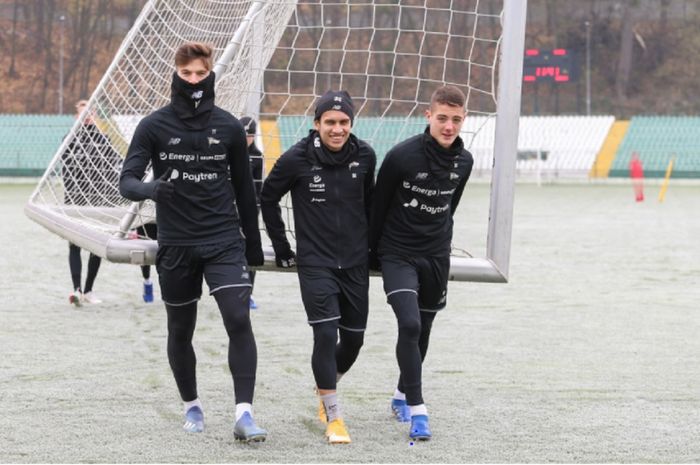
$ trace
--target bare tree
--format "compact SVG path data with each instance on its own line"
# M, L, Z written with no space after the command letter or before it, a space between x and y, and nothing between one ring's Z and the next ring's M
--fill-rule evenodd
M632 68L633 59L634 31L639 5L637 0L631 2L627 2L623 4L622 8L620 48L615 85L615 95L618 108L624 107L627 97L627 88Z

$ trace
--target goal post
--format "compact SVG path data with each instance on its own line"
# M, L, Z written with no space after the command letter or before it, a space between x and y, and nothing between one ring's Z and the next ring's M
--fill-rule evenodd
M450 279L504 283L508 279L526 5L526 0L151 0L146 4L89 101L88 107L64 140L24 209L29 217L56 234L111 261L138 264L154 264L157 243L149 237L133 238L132 228L156 220L153 202L129 203L118 194L119 166L139 120L169 102L174 52L184 41L202 41L215 47L216 104L238 117L249 115L258 120L258 139L264 143L265 165L268 170L278 156L310 130L315 102L328 88L348 90L356 105L354 133L374 146L380 164L390 146L425 129L424 113L434 89L443 84L457 85L467 96L467 118L461 136L481 166L490 166L491 190L485 254L458 252L466 248L456 237ZM265 245L266 269L276 269L271 247ZM295 235L290 205L284 206L291 239ZM91 119L98 131L83 129Z

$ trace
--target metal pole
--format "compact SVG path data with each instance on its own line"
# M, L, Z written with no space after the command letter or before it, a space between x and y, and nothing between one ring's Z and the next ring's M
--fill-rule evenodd
M591 92L590 69L590 44L591 22L586 20L585 24L586 28L586 107L587 115L590 116L591 112Z
M491 197L487 244L487 257L501 275L502 282L506 282L508 277L512 230L514 193L521 98L527 1L521 0L505 0L503 15L504 28L500 50L501 54L497 96L498 97L494 145L494 160L491 191Z
M64 77L64 35L65 15L61 15L59 19L60 19L60 27L59 31L60 37L59 68L59 77L58 100L58 113L63 115L63 105L64 101L63 97Z

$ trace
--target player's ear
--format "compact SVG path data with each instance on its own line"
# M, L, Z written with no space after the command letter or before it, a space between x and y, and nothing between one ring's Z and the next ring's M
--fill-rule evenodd
M429 107L428 109L426 109L424 113L426 118L429 120L431 116L431 111Z
M320 121L319 119L315 119L314 122L314 127L318 132L320 129Z

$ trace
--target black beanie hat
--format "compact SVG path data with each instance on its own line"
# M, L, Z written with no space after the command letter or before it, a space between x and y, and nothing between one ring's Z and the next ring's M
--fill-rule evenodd
M318 100L315 111L314 120L319 120L324 112L332 110L340 111L348 115L351 121L351 125L353 124L354 116L354 108L352 99L346 91L342 90L343 91L328 91Z
M247 135L254 135L256 134L257 124L256 126L256 121L250 117L246 116L244 116L239 120L240 122L243 126Z

